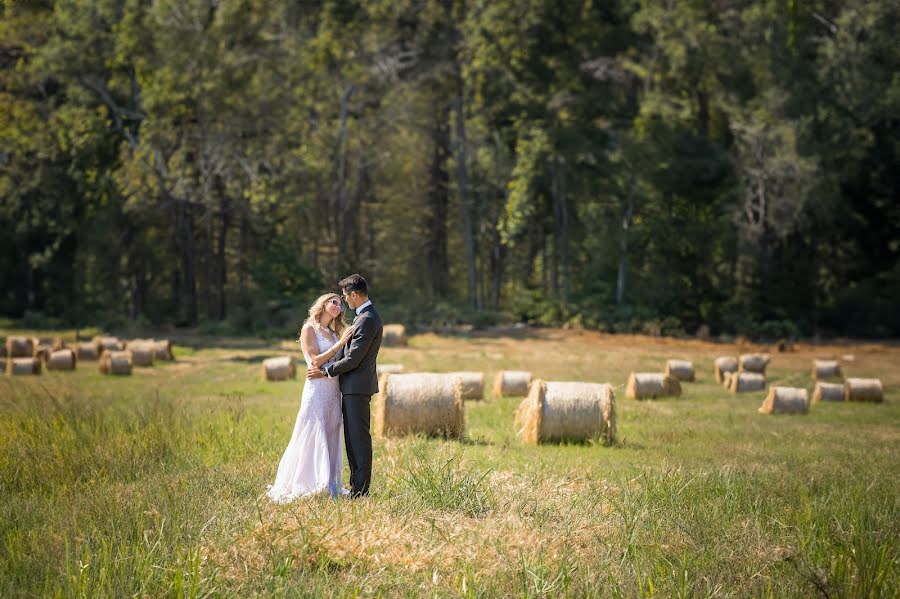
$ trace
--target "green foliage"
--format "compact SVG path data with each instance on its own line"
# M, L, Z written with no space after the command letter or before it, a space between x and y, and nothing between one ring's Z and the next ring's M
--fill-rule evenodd
M900 9L888 0L852 4L662 2L630 0L617 3L532 1L517 3L326 2L311 6L256 0L211 4L203 1L67 0L58 2L5 2L0 7L0 312L16 319L35 312L73 325L91 322L202 325L209 331L247 331L279 326L281 308L360 270L405 323L467 322L482 326L506 319L680 335L705 325L716 331L769 335L764 323L790 321L801 334L890 336L900 334L900 316L893 308L900 254L896 114L900 112L899 55L894 32Z

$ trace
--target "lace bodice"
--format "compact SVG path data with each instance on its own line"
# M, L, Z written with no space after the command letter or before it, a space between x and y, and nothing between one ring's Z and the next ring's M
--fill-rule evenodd
M320 354L326 351L338 341L338 337L329 329L327 333L323 331L320 327L310 325L315 334L317 343L317 349L316 354ZM308 367L312 365L312 359L310 355L304 352L304 357ZM323 366L330 364L334 361L335 357L334 356L320 366Z

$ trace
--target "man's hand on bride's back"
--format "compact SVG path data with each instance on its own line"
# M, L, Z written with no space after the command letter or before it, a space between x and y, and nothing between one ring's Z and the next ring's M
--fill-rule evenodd
M312 379L316 379L321 378L325 376L319 369L317 366L313 366L308 368L306 378L311 380Z

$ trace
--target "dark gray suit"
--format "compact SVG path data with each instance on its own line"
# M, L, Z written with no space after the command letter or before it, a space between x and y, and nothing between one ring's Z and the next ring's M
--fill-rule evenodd
M382 340L383 324L377 312L371 304L358 313L354 322L355 330L349 344L336 361L324 369L328 376L340 376L339 382L342 395L342 409L346 451L350 468L351 492L353 496L367 496L371 479L372 461L372 443L370 431L370 408L371 396L378 392L376 361Z

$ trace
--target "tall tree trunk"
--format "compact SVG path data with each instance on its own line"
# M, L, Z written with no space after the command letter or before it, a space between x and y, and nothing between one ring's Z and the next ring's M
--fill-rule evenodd
M336 220L336 242L342 243L345 238L347 210L346 187L348 152L348 129L347 125L349 106L349 101L354 89L352 85L346 83L339 98L339 124L338 147L338 173L335 216Z
M626 204L621 223L622 230L619 245L619 254L616 293L616 301L617 305L623 304L626 288L626 281L628 262L628 251L629 231L633 215L634 205L633 191L629 190L627 195Z
M469 201L467 186L466 134L465 130L464 91L462 75L462 67L459 56L460 34L453 13L453 0L445 0L445 9L448 23L451 29L453 44L452 64L455 88L453 105L455 114L456 126L455 130L457 150L456 154L457 168L457 183L464 236L467 266L468 298L470 304L473 308L480 309L477 293L477 284L475 258L476 253L472 211Z
M220 177L218 181L219 205L219 231L217 237L217 249L215 259L215 267L216 307L214 318L220 321L226 319L226 297L227 263L226 254L228 230L231 222L231 208L230 201Z
M561 282L561 300L564 304L568 302L569 290L569 258L568 254L569 236L568 211L566 202L565 176L563 167L557 162L554 166L554 170L552 190L554 199L554 211L556 254L558 258Z
M426 245L426 255L428 284L430 292L437 297L445 297L448 292L449 271L447 222L449 199L449 183L450 177L446 165L450 154L449 106L439 98L436 103L436 114L431 132L432 140L432 154L425 220L425 227L427 232Z

